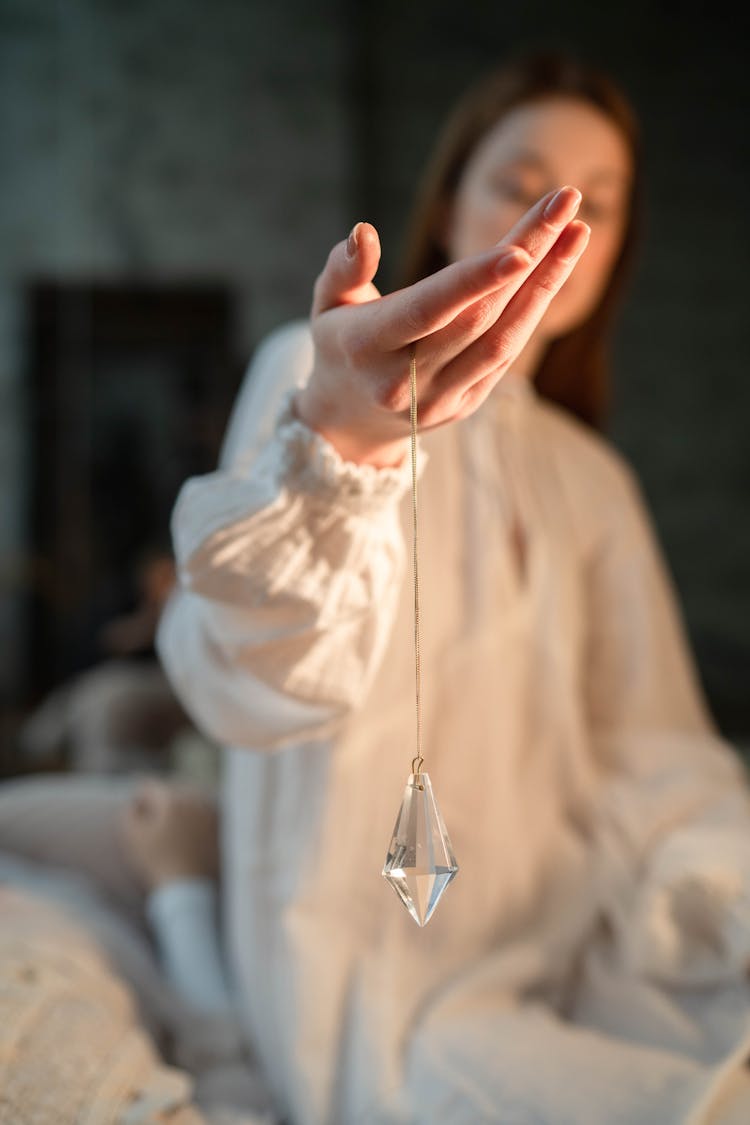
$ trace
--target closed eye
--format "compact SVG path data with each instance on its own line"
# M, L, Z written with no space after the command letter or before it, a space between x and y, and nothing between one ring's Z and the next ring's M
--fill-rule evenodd
M619 214L619 208L611 204L603 204L587 201L584 196L577 216L594 221L604 221L612 218L616 218Z
M542 193L537 193L516 182L503 179L493 179L490 185L493 193L528 209L535 204Z

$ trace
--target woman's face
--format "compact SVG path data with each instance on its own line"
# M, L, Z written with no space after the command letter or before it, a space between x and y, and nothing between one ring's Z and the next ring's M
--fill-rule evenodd
M479 143L463 170L446 223L444 245L452 261L487 249L502 238L542 194L566 184L579 188L583 197L578 216L592 227L588 247L571 275L552 302L534 335L550 340L564 334L584 321L599 301L620 248L625 227L633 167L627 141L615 123L590 103L574 97L556 96L514 107Z

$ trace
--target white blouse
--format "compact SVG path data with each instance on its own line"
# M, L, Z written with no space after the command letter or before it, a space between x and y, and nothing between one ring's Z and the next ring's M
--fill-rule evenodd
M612 446L511 372L470 419L420 435L418 455L424 758L461 868L425 928L418 928L380 874L415 749L410 462L386 470L346 463L326 440L293 416L290 397L312 369L309 323L300 320L273 331L256 352L233 412L219 470L184 484L172 520L180 583L161 621L157 645L166 669L191 717L209 736L227 745L223 807L225 916L228 948L247 1029L283 1113L295 1125L520 1121L579 1124L708 1122L728 1079L744 1084L750 1047L750 792L741 758L718 734L704 703L672 584L634 472Z

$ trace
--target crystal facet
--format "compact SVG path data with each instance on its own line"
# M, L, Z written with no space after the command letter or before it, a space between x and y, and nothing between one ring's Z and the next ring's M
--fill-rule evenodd
M409 775L382 874L395 890L411 915L420 926L424 926L431 916L444 890L457 873L458 867L443 819L434 797L429 777L426 771Z

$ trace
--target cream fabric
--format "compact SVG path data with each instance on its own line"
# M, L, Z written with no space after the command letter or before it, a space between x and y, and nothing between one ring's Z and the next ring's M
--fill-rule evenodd
M175 1125L206 1125L206 1120L191 1101L192 1082L184 1072L162 1065L147 1034L137 1024L130 994L110 969L94 942L59 909L16 888L0 887L0 1123L6 1125L151 1125L167 1119Z
M273 1125L278 1121L256 1061L247 1051L233 1010L205 1010L207 980L186 979L222 970L210 964L218 941L209 896L185 893L202 889L182 882L163 885L148 911L167 961L161 974L152 943L140 926L143 891L119 848L119 820L132 780L48 774L6 782L0 792L0 1125L79 1125L83 1122L136 1121L141 1125L157 1120L176 1091L189 1094L190 1121L197 1115L211 1125ZM171 1065L165 1080L160 1055Z
M510 372L471 419L420 436L420 537L425 763L450 833L461 870L426 928L418 929L379 874L414 751L410 465L382 470L345 463L328 443L293 417L290 391L308 378L313 353L309 326L302 320L279 328L259 347L237 401L218 471L185 483L172 520L180 583L162 619L157 645L169 676L194 720L211 737L227 744L224 803L226 918L245 1022L279 1098L295 1125L376 1122L705 1123L725 1081L750 1053L750 799L741 759L718 735L704 705L673 588L635 474L616 450Z

